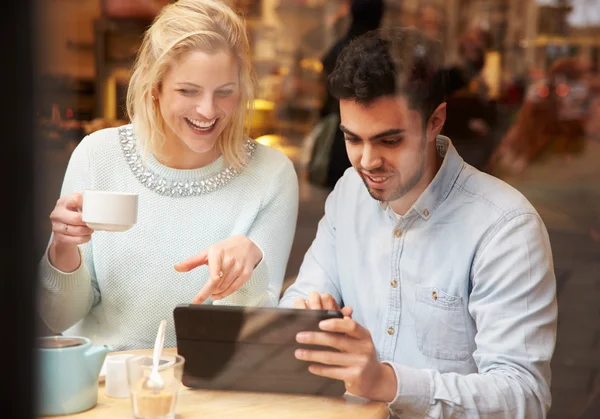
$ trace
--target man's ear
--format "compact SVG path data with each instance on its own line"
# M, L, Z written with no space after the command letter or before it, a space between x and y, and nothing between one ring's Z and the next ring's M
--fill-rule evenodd
M429 141L434 140L438 136L442 129L444 125L446 118L446 102L443 102L437 107L431 115L428 122L427 127L426 137Z

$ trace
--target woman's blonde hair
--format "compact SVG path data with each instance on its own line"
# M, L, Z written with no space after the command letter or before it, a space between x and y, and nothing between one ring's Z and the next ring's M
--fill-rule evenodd
M173 63L177 62L186 53L196 50L212 52L224 49L231 53L237 60L239 69L240 100L231 119L218 140L218 146L223 154L226 162L239 169L246 161L244 142L248 128L254 95L254 80L250 59L249 44L244 20L222 0L180 0L164 7L146 32L134 66L127 94L127 110L130 118L134 125L138 140L145 150L159 153L161 143L165 142L165 123L157 103L153 98L153 93L159 91L163 77Z

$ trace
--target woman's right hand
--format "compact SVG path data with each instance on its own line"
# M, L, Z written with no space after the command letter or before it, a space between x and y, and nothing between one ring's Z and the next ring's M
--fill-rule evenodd
M64 272L71 272L76 270L79 266L81 262L78 249L78 245L89 242L93 231L82 220L82 205L83 197L79 192L74 194L60 198L50 216L52 227L53 236L49 251L49 255L50 263L56 268Z

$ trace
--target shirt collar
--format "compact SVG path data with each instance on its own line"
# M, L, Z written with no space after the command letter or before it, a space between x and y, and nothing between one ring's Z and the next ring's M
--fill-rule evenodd
M434 212L448 195L458 176L463 167L464 162L448 137L439 134L436 139L436 147L439 154L443 159L442 165L433 180L423 192L408 212L415 211L423 218L427 220L431 217ZM380 202L381 208L386 211L391 209L388 202Z

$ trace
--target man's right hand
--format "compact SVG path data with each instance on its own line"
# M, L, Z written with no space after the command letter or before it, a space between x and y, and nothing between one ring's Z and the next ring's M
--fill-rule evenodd
M341 311L344 317L352 317L352 307L348 306L341 308L333 296L329 294L320 294L316 292L311 292L306 299L299 297L294 300L294 308L299 309L328 310L332 310Z

